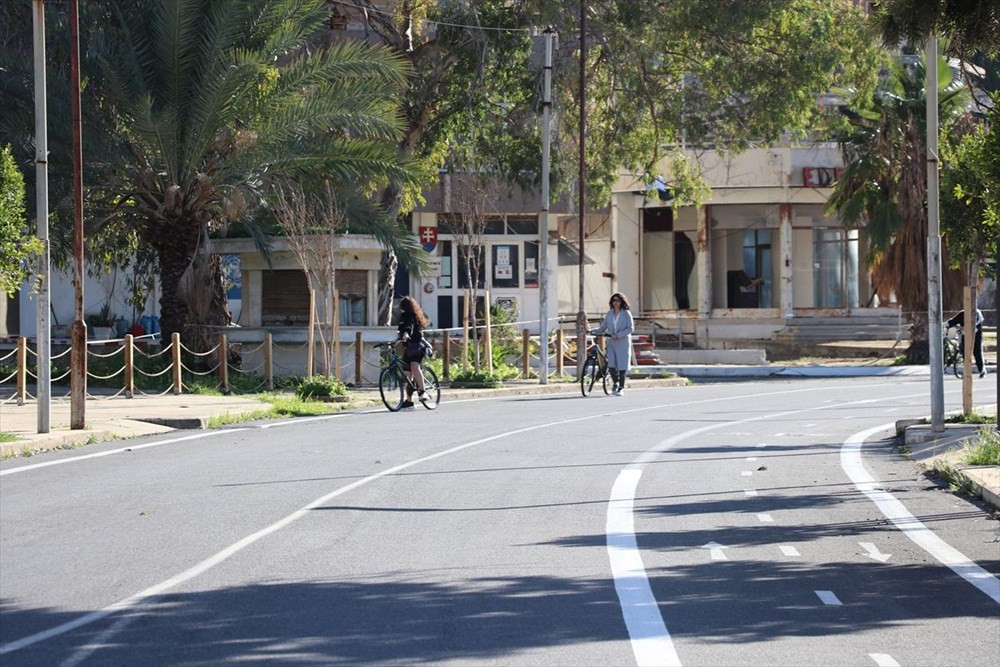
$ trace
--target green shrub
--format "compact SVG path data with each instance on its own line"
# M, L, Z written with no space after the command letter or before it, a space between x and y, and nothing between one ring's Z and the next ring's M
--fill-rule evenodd
M452 381L456 382L480 384L487 387L497 387L502 386L502 377L495 373L491 374L484 370L476 371L471 368L466 371L458 370L452 374Z
M347 390L343 383L335 378L326 378L319 376L314 376L313 378L304 381L295 388L295 395L302 399L336 396L343 396L347 394Z

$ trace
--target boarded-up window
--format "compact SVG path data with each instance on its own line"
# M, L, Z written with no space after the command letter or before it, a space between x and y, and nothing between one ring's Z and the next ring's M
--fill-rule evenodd
M264 272L262 277L261 308L263 325L308 326L309 318L309 290L307 278L301 270L273 270Z
M299 270L274 270L264 272L262 283L262 325L267 326L308 326L309 318L309 286L305 274ZM336 274L336 285L340 292L341 325L366 325L365 319L367 299L367 270L338 270ZM317 303L322 297L317 295Z

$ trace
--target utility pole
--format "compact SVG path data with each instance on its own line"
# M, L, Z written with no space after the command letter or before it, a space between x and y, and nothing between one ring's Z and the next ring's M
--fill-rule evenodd
M937 37L932 33L925 47L926 72L927 160L927 210L928 232L927 246L928 332L931 391L931 415L932 431L944 432L944 406L942 324L941 253L939 210L938 142Z
M548 341L549 337L548 298L549 283L548 250L548 240L550 197L550 145L551 141L550 130L552 104L551 99L551 85L554 30L550 26L544 30L543 96L541 203L539 251L540 325L539 329L540 343L540 355L539 382L543 385L547 384L549 371ZM561 350L557 350L555 354L561 354Z
M579 205L579 226L578 289L577 338L576 365L577 376L581 376L586 345L587 321L585 309L584 255L585 243L585 153L586 118L586 102L585 98L586 84L586 3L581 0L580 7L580 52L579 75L579 173L578 177Z
M86 348L87 330L83 312L84 304L84 268L83 263L84 245L83 222L82 159L82 129L81 116L78 0L70 0L70 31L71 37L70 60L73 200L74 218L75 298L74 321L72 327L71 374L71 410L70 429L85 429L85 409L87 374L87 352Z
M37 433L46 433L50 432L51 387L50 268L50 256L48 214L47 151L47 96L45 41L45 0L33 0L33 54L34 76L35 143L36 205L37 236L44 246L37 260L38 293L36 303L36 357Z

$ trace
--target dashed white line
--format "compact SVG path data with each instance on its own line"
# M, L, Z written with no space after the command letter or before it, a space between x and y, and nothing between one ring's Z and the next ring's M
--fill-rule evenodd
M879 667L900 667L899 663L889 654L875 653L868 654Z
M819 598L825 605L842 606L842 603L832 591L824 590L817 590L814 591Z
M779 548L784 556L793 557L800 557L801 555L795 547L786 545L780 545Z
M758 457L748 457L747 456L746 461L751 462L757 461L758 459Z
M773 523L774 521L771 515L767 513L760 513L756 515L760 522L767 523Z
M751 471L742 471L740 475L744 477L748 477L752 476L753 472Z
M747 496L752 497L757 496L759 495L757 490L751 489L747 489L749 490L744 490L744 494Z
M765 448L769 445L765 443L763 443L755 445L756 448Z

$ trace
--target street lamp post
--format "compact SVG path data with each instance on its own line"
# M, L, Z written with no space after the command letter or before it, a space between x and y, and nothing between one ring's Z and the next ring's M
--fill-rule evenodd
M580 7L580 51L579 74L579 155L578 194L579 217L578 232L579 236L578 279L577 345L576 356L577 377L582 371L586 343L587 321L585 309L584 255L585 243L585 147L586 125L586 103L585 99L586 81L586 4L581 0Z

